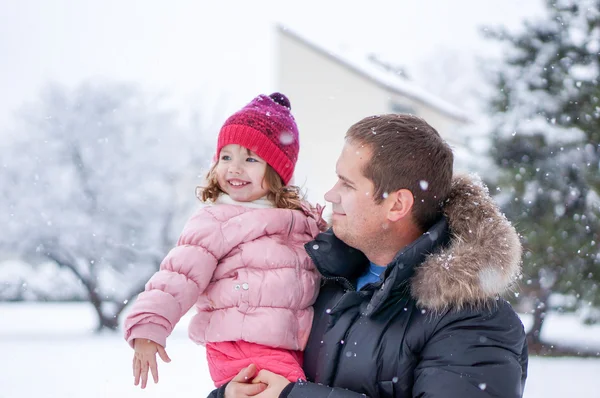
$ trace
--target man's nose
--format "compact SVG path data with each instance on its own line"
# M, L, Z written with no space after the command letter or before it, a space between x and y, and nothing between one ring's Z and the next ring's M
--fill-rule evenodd
M335 191L335 187L326 192L324 196L325 201L336 204L340 203L340 198L339 194Z

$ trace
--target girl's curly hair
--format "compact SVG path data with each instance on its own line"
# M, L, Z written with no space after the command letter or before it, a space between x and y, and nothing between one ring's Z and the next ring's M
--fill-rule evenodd
M267 164L264 181L269 190L267 197L274 204L276 208L298 210L302 210L303 196L299 187L291 185L284 185L282 179L272 167ZM196 195L201 202L215 202L220 195L225 193L221 188L218 183L215 171L218 163L215 163L206 175L207 186L203 187L200 186L196 187Z

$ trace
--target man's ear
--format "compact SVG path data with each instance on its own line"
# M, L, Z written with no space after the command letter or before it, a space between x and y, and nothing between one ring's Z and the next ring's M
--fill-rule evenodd
M401 189L389 195L388 199L392 201L390 211L389 209L387 217L389 221L394 222L398 221L408 216L410 213L414 204L414 197L411 191L407 189Z

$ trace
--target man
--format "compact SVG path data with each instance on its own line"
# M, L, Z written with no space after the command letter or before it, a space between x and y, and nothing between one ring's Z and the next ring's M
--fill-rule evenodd
M527 371L527 350L522 323L509 304L498 296L508 291L519 275L521 248L516 231L499 211L482 184L469 178L452 176L453 152L435 130L422 119L408 115L383 115L365 118L350 128L337 167L338 181L325 197L333 206L332 229L305 246L323 276L323 284L315 305L315 319L304 357L304 369L308 380L291 383L281 376L265 371L257 373L255 367L246 368L224 388L213 392L216 396L237 397L358 397L364 394L370 397L522 397Z

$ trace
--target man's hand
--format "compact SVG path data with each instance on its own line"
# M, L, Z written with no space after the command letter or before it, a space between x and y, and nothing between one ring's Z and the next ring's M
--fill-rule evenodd
M133 361L134 385L137 386L141 380L141 388L144 389L146 387L148 378L148 371L150 368L155 384L159 382L156 358L156 354L157 352L162 360L167 363L171 361L164 348L160 345L150 340L144 339L134 339L134 349L135 351Z
M225 389L225 398L243 398L256 396L267 388L266 384L260 383L261 382L254 383L252 379L253 379L257 372L257 367L252 364L247 367L242 369L227 385Z
M267 386L265 390L261 393L255 396L257 398L278 398L283 390L290 382L288 379L280 375L274 373L267 370L261 370L258 374L252 381L252 383L259 383Z

